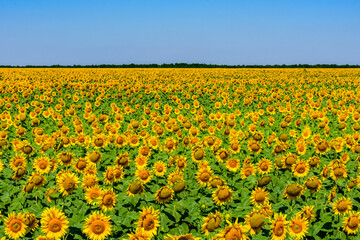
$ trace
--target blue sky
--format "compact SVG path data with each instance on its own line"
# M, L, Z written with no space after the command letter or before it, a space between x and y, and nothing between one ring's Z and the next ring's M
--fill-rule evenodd
M220 64L325 64L360 64L360 1L352 0L279 1L265 0L261 1L193 0L114 1L110 0L97 1L63 0L30 1L0 0L0 65L46 65L59 64L63 65L84 64L173 63L178 62Z

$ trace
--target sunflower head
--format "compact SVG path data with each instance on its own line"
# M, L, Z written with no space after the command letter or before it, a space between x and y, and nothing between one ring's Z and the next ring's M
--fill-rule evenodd
M83 227L83 232L87 235L89 239L94 240L103 240L110 235L112 227L110 221L110 217L107 216L100 212L93 212L87 219L86 217L85 223Z
M161 204L169 202L173 199L174 194L174 190L167 186L163 186L165 187L162 187L157 191L155 196L156 202Z
M137 223L137 228L139 228L143 230L145 232L151 237L157 234L157 229L160 225L159 216L159 210L154 210L151 206L147 208L145 206L140 213L139 220Z
M303 187L300 185L296 183L292 183L287 185L284 194L284 196L290 199L295 200L296 198L301 196L303 191Z
M230 202L233 196L232 193L233 191L229 188L226 186L218 186L218 188L212 193L213 199L216 204L221 206L222 205L226 203L226 204Z
M134 197L136 193L137 194L140 194L144 192L144 187L142 181L137 180L132 182L131 182L128 187L127 190L127 195L130 196Z

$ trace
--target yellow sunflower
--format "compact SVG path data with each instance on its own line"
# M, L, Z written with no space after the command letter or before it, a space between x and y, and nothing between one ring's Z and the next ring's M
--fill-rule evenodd
M83 233L85 233L89 239L94 240L103 240L109 236L111 232L111 228L112 228L110 221L110 217L103 214L104 213L98 212L93 212L89 217L85 219L85 223L83 227Z
M43 157L39 157L34 160L33 169L34 167L35 171L41 174L46 174L50 172L51 168L51 163L48 157L42 156Z
M271 240L282 240L286 238L288 221L286 221L286 214L283 215L282 213L275 213L274 218L271 222L272 223L271 228L272 237Z
M34 214L26 213L23 215L24 221L24 222L29 230L30 229L32 230L30 231L35 231L35 230L39 225L38 226L38 221L35 216Z
M116 196L118 196L114 193L113 189L107 189L102 191L100 196L99 196L97 204L98 204L103 211L107 211L107 210L111 211L114 207L116 203Z
M310 169L309 165L306 161L300 160L299 160L294 164L293 164L291 168L294 175L294 176L299 177L304 177L309 173Z
M135 176L141 181L145 184L151 181L152 175L152 173L148 170L144 168L142 168L138 169L135 173Z
M228 226L226 226L224 230L221 230L221 232L215 236L219 239L228 239L245 240L250 238L245 233L249 231L249 228L246 224L245 226L242 224L238 223L238 219L237 218L234 224L228 221L227 220Z
M321 180L316 176L309 178L305 181L305 185L306 189L309 189L310 191L310 193L312 193L316 191L319 191L322 185Z
M15 157L11 158L10 161L10 168L15 171L20 168L26 168L27 163L26 160L25 155L22 153L15 155Z
M4 218L5 228L5 233L9 238L13 239L17 239L22 237L26 234L27 228L27 226L24 221L25 220L23 214L19 213L17 214L15 212L8 214L8 216L5 220Z
M51 238L58 239L64 236L69 226L69 222L67 218L64 213L60 210L56 209L55 207L51 207L44 210L41 216L41 227L42 231L47 237Z
M57 178L57 184L61 194L62 192L63 196L67 196L73 192L79 186L77 185L79 182L78 178L74 173L70 172L65 172L61 174Z
M269 201L269 197L268 196L269 192L264 189L265 188L256 187L255 190L252 191L251 198L251 203L255 205L260 205L265 204Z
M356 234L359 228L360 224L360 213L351 211L349 212L349 216L345 217L343 223L343 230L348 234Z
M303 187L300 185L296 183L291 183L293 184L288 184L285 189L284 194L285 197L290 199L292 200L296 200L296 198L301 196L303 192Z
M233 191L229 188L226 186L218 186L218 188L213 192L212 196L215 203L220 206L226 203L226 204L230 202L233 197L232 193Z
M341 197L335 201L332 205L333 210L336 215L344 215L348 213L348 212L352 210L352 202L350 198Z
M142 211L140 213L142 214L139 216L139 220L136 224L138 229L141 229L151 237L157 234L157 229L160 225L159 216L159 210L153 210L155 209L151 206L149 207L143 207Z
M312 219L316 216L314 208L314 206L304 206L302 209L302 211L297 213L296 216L300 216L298 217L305 219L310 223Z
M140 194L144 192L144 187L142 181L137 180L132 182L131 182L128 187L127 190L126 194L129 196L134 197L136 193L137 194Z
M291 237L296 237L296 239L303 239L305 236L307 232L308 228L308 224L309 224L307 220L299 217L300 216L294 216L296 217L292 218L288 226L288 231Z
M240 161L237 159L235 159L231 158L233 159L228 159L226 163L226 167L229 171L234 172L236 172L240 167Z
M97 204L97 198L99 198L101 194L101 190L102 191L100 187L96 185L93 186L85 189L85 199L90 205L94 205Z
M198 171L197 174L196 178L198 183L201 185L205 186L209 183L212 176L212 171L208 169L202 169Z

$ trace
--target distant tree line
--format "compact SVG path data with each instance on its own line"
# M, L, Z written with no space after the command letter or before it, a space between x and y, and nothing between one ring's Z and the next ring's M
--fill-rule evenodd
M0 65L0 68L360 68L360 65L353 65L321 64L312 65L308 64L300 64L284 65L286 64L278 65L221 65L213 64L191 63L192 64L186 63L182 63L160 64L135 64L124 64L120 65L112 64L88 65L32 65L18 66L4 65Z

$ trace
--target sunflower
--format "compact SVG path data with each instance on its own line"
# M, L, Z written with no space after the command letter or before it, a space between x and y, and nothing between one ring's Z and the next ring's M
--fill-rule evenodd
M10 161L10 168L15 171L20 168L26 168L27 163L26 160L25 155L22 153L18 154L16 154L15 157L11 158Z
M175 164L175 168L176 166L177 170L182 171L186 168L187 164L187 159L185 157L181 156L179 156L176 161Z
M215 176L213 176L210 181L208 185L209 188L211 189L218 188L218 186L223 186L227 183L219 177Z
M302 209L302 211L297 213L296 216L300 216L298 217L305 219L310 223L312 219L316 216L315 212L313 208L315 207L313 206L304 206Z
M29 182L32 182L34 184L34 188L37 189L38 189L45 185L46 180L45 177L40 174L33 172L31 176L29 178Z
M47 237L52 238L58 239L64 236L69 226L69 222L67 218L64 213L60 210L59 210L54 207L50 207L52 208L47 208L42 212L40 223L41 221L41 227L42 231Z
M238 223L238 219L236 219L234 224L230 223L232 222L227 221L228 225L229 226L226 226L224 230L221 230L221 232L217 234L215 239L228 239L245 240L250 238L245 233L249 231L249 228L246 224L245 226L242 224Z
M306 161L300 160L299 160L294 164L292 166L292 168L291 168L294 175L294 176L299 177L304 177L308 174L310 169L309 165Z
M142 229L137 228L135 232L136 233L132 233L128 234L129 238L128 240L149 240L152 238Z
M41 174L46 174L50 172L51 168L51 163L48 157L42 156L44 157L39 157L34 160L33 169L34 167L35 171Z
M308 224L309 224L307 220L299 217L300 216L294 216L296 217L292 218L288 226L288 231L291 237L296 237L296 239L300 239L304 238L306 233L307 233L308 228Z
M236 172L240 167L240 161L237 159L228 159L226 163L226 167L229 171L234 172Z
M261 152L262 151L262 147L261 146L258 142L253 139L250 139L248 142L248 150L252 153L257 153L257 154Z
M136 224L138 229L142 229L145 232L151 237L157 234L157 229L160 225L159 216L159 210L153 210L155 209L151 206L149 207L143 207L142 211L140 213L142 214L139 216L139 220Z
M226 186L218 186L218 188L214 191L212 195L213 199L213 200L216 204L220 206L226 203L226 204L230 202L233 197L232 190Z
M203 160L204 160L205 156L205 152L202 148L198 147L194 147L196 148L193 148L192 153L192 160L195 162L199 162Z
M173 185L176 181L181 180L183 180L183 174L180 172L176 171L172 173L168 176L168 183L169 185Z
M169 202L172 200L173 200L174 192L174 190L167 186L163 186L165 187L162 187L156 192L155 197L156 202L161 204Z
M135 165L137 169L141 168L145 168L147 165L147 158L142 156L139 156L135 158Z
M306 189L309 189L311 193L316 192L314 191L319 191L321 187L322 184L320 179L316 176L309 178L305 181L305 185Z
M207 236L211 233L209 232L213 232L219 227L221 222L222 216L220 212L216 211L214 215L214 213L210 213L208 216L203 219L203 223L204 222L200 231L205 233L205 236Z
M249 176L251 175L255 175L256 170L253 165L254 164L247 164L242 168L241 173L241 178L244 179Z
M265 158L263 159L262 160L258 162L257 167L257 171L261 174L266 174L270 172L272 168L272 162L268 159Z
M352 202L350 198L341 197L338 199L333 204L332 202L332 207L335 214L338 215L344 215L348 213L348 212L352 210Z
M159 176L164 176L166 172L166 168L165 163L161 161L157 161L154 165L153 168L155 176L161 177Z
M101 160L101 153L98 151L89 151L88 153L87 151L86 158L91 162L95 164L99 163Z
M343 164L333 164L330 168L330 176L331 176L333 180L339 180L337 179L347 178L347 170L345 165Z
M88 162L86 158L79 158L78 160L74 162L73 166L76 172L81 173L83 173L86 168L88 164Z
M103 211L107 211L107 210L111 211L114 207L116 203L116 196L118 196L114 193L113 189L107 189L102 191L100 196L99 196L97 204L98 204Z
M38 221L35 216L34 214L26 213L23 215L24 221L24 222L29 230L30 229L32 230L30 231L35 231L35 230L39 225L38 226Z
M356 234L359 228L360 222L360 213L351 211L349 212L349 216L345 217L343 223L343 230L348 234Z
M211 170L207 169L202 169L198 171L197 174L196 178L198 183L201 185L206 186L209 182L211 178L213 173L212 172Z
M78 185L77 185L79 182L78 178L74 173L70 172L65 172L61 174L57 178L57 184L61 194L62 192L63 196L67 196L70 194L72 194L73 190L77 189L78 187Z
M74 160L74 154L69 152L62 152L57 155L60 163L61 165L70 166L72 163L73 158Z
M144 192L144 187L142 181L136 180L132 182L131 182L128 187L127 190L126 194L129 196L134 197L136 193L137 194L140 194Z
M325 140L322 140L318 142L315 147L316 151L316 153L321 154L323 154L327 152L330 148L330 147L329 143Z
M253 211L247 215L245 220L250 231L250 235L254 235L260 232L262 228L266 223L265 223L264 219L265 219L269 218L260 211Z
M219 150L216 154L216 159L220 162L222 163L226 161L230 156L230 153L225 149L223 148Z
M300 185L296 183L291 183L293 184L288 184L285 189L284 194L285 197L290 199L292 200L296 200L296 198L301 196L303 191L303 187Z
M256 187L255 190L252 191L251 198L251 203L255 205L260 205L265 204L269 201L269 197L268 196L269 192L268 192L263 188Z
M150 181L152 177L152 175L151 171L148 170L144 168L140 168L142 169L138 169L135 173L135 176L141 181L145 184L149 182L150 182Z
M92 174L85 174L84 176L83 174L82 184L81 184L84 189L86 189L94 186L97 185L99 180L97 176Z
M16 214L15 215L15 212L8 214L8 216L5 220L4 218L5 228L5 233L9 238L13 239L17 239L22 237L26 234L27 228L27 226L24 221L25 221L23 214L20 213Z
M95 185L91 187L85 189L85 198L86 202L90 204L91 205L96 205L97 203L96 199L100 197L102 189L97 185Z
M274 218L275 219L271 220L272 225L271 226L272 240L282 240L286 238L288 221L286 221L286 214L283 215L282 213L275 213Z
M100 212L93 212L89 217L85 219L85 223L83 227L83 233L85 233L89 239L94 240L103 240L110 235L112 226L111 225L109 216L107 216Z

